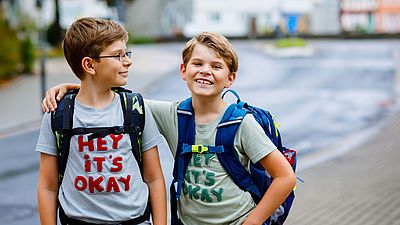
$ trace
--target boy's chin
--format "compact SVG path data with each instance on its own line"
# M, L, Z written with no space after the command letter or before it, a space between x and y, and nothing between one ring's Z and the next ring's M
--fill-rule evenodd
M190 90L192 94L192 96L204 97L219 96L221 95L222 91L220 92L213 90L207 90L203 89L199 90L195 89L197 90Z
M123 80L121 80L118 82L116 82L117 85L115 86L125 86L128 82L127 78Z

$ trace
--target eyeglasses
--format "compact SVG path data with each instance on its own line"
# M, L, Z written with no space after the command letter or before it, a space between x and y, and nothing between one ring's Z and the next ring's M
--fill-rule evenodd
M124 53L120 53L117 55L113 55L99 56L94 58L94 59L103 58L114 58L122 62L125 59L131 59L132 53L131 51L127 51Z

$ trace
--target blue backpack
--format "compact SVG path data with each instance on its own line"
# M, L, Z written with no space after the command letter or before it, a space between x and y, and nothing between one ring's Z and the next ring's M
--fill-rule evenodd
M191 98L189 98L179 104L178 109L178 144L175 159L173 173L173 180L170 188L171 198L171 225L178 225L182 224L177 215L177 202L180 197L184 176L193 152L201 153L204 152L215 153L221 164L233 180L235 184L243 190L248 191L257 205L273 180L260 163L250 163L250 172L245 168L239 160L234 145L234 137L243 119L247 114L251 113L262 127L264 131L278 149L285 157L295 172L297 159L295 150L288 149L282 146L282 140L273 117L268 111L252 106L240 100L239 94L232 90L227 90L222 97L228 92L232 92L237 98L237 103L229 106L217 127L215 146L211 146L195 145L195 128L194 115ZM262 224L267 225L279 225L283 224L287 217L295 196L293 190L287 198L269 219Z

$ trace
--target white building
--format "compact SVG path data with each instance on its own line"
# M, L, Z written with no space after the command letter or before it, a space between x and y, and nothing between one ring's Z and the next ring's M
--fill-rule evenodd
M126 8L126 26L129 33L134 36L139 37L159 37L172 36L168 33L169 27L163 26L164 21L168 20L168 18L163 16L163 10L168 1L169 0L136 0L129 4Z
M310 15L310 28L309 32L312 34L323 35L333 35L341 33L340 16L340 5L339 0L320 0L315 2L314 3L313 8Z
M270 34L279 26L284 32L288 31L288 25L294 22L297 32L305 34L336 34L340 32L339 21L338 17L339 13L338 5L340 0L216 0L135 0L126 4L125 10L126 26L129 33L137 37L146 37L159 38L185 36L190 37L203 31L217 32L229 37L253 37ZM74 19L85 16L93 16L118 20L117 9L106 6L106 0L60 0L60 26L65 29L71 24ZM34 20L39 22L42 26L47 27L54 19L54 0L43 0L42 10L38 11L35 5L37 0L25 0L23 1L14 1L23 11L28 13ZM5 12L13 12L12 9Z
M192 0L190 4L191 6L191 16L187 22L183 25L183 35L190 37L202 31L217 32L227 36L252 36L260 34L264 32L273 30L275 26L279 23L279 9L278 0L266 1L268 0L228 0Z
M108 7L107 6L105 1L93 0L59 0L60 8L60 24L63 29L67 29L74 20L81 17L90 16L103 18L118 19L116 10ZM18 19L21 15L25 15L39 24L46 27L54 21L55 13L55 7L54 0L42 0L42 8L40 9L36 7L36 0L25 0L23 1L13 1L13 5L10 1L3 1L6 8L5 12L12 23L16 23Z
M240 37L270 34L278 25L287 32L288 19L295 17L296 27L299 32L303 33L326 34L336 34L340 32L339 17L339 5L338 0L249 0L245 1L241 0L168 0L164 12L164 27L173 28L175 31L180 29L184 36L189 37L203 31L217 32L227 36L236 36Z
M97 17L107 19L118 20L118 15L116 9L107 7L106 1L92 0L60 0L60 26L64 29L68 28L72 23L72 22L78 18L85 17Z
M229 36L245 36L252 34L261 33L268 29L272 30L279 20L279 14L277 10L277 0L249 0L245 1L241 0L136 0L127 7L127 27L129 31L138 36L165 37L183 36L190 37L202 31L217 32Z

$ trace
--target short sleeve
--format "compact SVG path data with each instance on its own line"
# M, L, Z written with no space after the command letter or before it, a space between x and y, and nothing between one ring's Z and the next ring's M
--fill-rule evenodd
M54 135L51 128L51 113L45 113L43 116L42 122L39 135L38 140L36 147L36 151L38 152L45 153L51 155L57 156L57 151L55 139Z
M238 149L242 149L244 152L250 159L254 164L277 148L276 147L264 132L262 128L251 114L248 114L243 120L239 128L235 137L235 146Z

